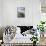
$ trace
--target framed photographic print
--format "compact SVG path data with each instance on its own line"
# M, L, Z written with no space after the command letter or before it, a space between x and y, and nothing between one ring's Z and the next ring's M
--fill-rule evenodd
M25 16L25 8L23 7L18 7L17 10L17 17L20 18L24 18Z

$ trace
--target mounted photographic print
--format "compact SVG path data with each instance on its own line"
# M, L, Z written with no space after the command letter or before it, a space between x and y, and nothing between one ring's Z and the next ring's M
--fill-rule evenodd
M24 18L25 16L25 8L23 7L18 7L17 10L17 17L20 18Z

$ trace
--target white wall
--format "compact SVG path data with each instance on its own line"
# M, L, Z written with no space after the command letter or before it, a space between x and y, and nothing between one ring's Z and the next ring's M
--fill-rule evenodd
M44 7L40 9L42 9L41 12L41 19L42 21L46 21L46 0L41 0L41 7Z
M3 18L2 15L3 8L2 10L3 3L2 5L2 0L0 0L0 27L2 23Z
M5 25L33 25L33 26L36 26L38 23L40 19L40 0L2 0L3 5L2 5L2 10L1 11L2 11L2 24L4 27ZM25 7L25 18L17 18L17 7ZM1 16L1 13L0 16ZM3 10L3 11L2 10Z

